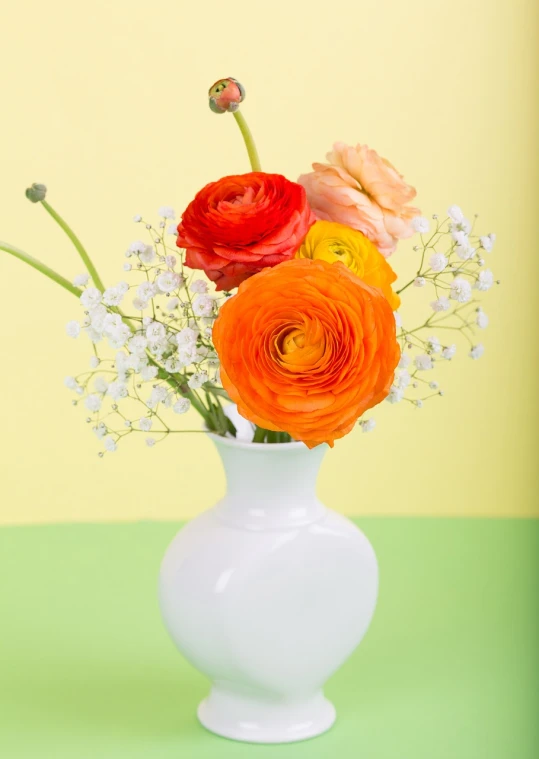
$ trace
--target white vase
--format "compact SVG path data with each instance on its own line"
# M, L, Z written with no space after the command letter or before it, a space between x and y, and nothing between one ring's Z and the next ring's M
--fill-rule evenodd
M326 508L315 496L315 483L326 445L309 450L303 443L256 444L210 435L223 461L228 485L224 499L183 527L168 548L161 567L159 589L162 614L171 637L184 656L213 682L210 693L198 708L198 719L208 730L231 739L260 743L284 743L306 739L327 731L335 720L335 708L323 695L322 686L355 649L366 632L375 608L378 585L378 571L375 553L364 534L346 518Z

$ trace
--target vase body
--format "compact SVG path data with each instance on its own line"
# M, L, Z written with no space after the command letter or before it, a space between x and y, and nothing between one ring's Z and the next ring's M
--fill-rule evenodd
M160 572L159 595L164 622L179 651L213 682L208 697L199 705L198 718L208 730L228 738L257 743L285 743L309 738L328 730L336 719L333 705L323 697L323 684L358 646L373 616L378 588L378 571L375 553L364 534L346 518L326 508L315 496L316 475L327 446L308 450L302 443L252 444L210 435L223 459L228 484L226 496L212 508L194 519L178 533L166 552Z

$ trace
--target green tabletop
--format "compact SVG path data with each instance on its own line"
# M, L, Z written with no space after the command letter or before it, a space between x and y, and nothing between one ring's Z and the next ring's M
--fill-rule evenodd
M156 579L162 553L180 525L168 523L10 527L0 528L0 756L4 759L253 759L260 758L345 759L537 759L539 755L539 521L522 520L400 519L358 519L376 549L381 569L381 589L378 609L366 638L349 662L329 681L326 691L337 707L338 719L332 731L308 742L281 746L256 746L231 742L206 732L196 721L195 709L209 685L176 651L162 627L156 597Z

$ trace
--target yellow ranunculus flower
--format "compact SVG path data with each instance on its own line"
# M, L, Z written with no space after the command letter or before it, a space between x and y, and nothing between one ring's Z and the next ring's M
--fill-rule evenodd
M398 278L384 257L370 240L359 231L338 223L320 220L312 226L296 254L296 258L321 259L330 263L341 262L368 285L379 288L384 294L393 310L397 310L400 305L400 297L391 289L391 284Z

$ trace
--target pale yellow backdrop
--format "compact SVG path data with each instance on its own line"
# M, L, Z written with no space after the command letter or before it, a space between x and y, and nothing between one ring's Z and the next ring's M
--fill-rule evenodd
M351 514L524 515L539 514L537 483L537 145L537 16L535 0L365 0L321 2L290 0L217 2L116 0L19 2L3 7L1 48L0 237L42 258L71 278L82 270L75 253L43 210L25 201L24 188L34 181L48 184L50 201L75 227L110 284L120 280L124 249L139 234L131 220L134 213L152 214L164 203L181 210L202 185L225 174L249 170L247 159L232 117L212 115L206 104L206 89L220 76L235 76L248 90L243 110L256 136L264 168L294 177L322 158L334 140L367 142L389 158L418 189L418 203L427 214L459 202L469 214L479 211L484 231L496 230L499 239L490 262L502 284L484 303L492 324L484 337L487 352L479 363L463 357L444 371L445 399L435 399L420 411L381 404L374 433L349 435L327 455L320 478L320 495L330 506ZM225 482L213 445L201 435L172 439L150 451L137 440L101 461L83 409L73 409L62 378L87 368L89 344L65 337L64 322L81 315L75 299L18 262L0 253L0 444L1 448L0 521L6 523L41 521L181 518L195 514L216 500ZM411 249L405 244L391 261L399 271L411 272Z

